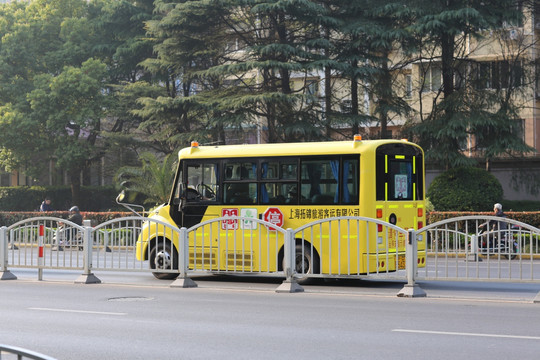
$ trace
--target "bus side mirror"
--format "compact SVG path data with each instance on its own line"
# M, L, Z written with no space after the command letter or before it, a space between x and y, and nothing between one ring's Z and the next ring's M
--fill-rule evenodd
M123 189L118 196L116 198L116 203L124 207L136 215L142 217L142 215L137 212L137 211L132 208L134 207L143 209L142 210L143 215L145 211L144 206L133 204L124 203L125 197L126 197L125 192Z
M125 192L123 189L118 195L116 198L116 202L119 203L123 202L123 201L125 198Z

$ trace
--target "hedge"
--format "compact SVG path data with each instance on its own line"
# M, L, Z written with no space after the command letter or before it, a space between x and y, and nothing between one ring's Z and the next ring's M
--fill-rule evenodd
M35 217L53 217L67 219L69 216L69 212L65 211L54 211L52 212L0 212L0 226L9 226L23 220ZM95 226L110 220L123 217L132 216L134 215L129 212L81 212L83 219L92 221L92 226Z
M445 212L433 211L427 214L427 218L426 220L428 224L432 224L436 222L452 218L466 216L493 216L493 212ZM510 211L505 213L508 219L519 221L535 227L540 229L540 212L514 212Z
M501 201L503 194L503 189L499 181L495 176L483 169L472 167L463 167L451 169L437 176L432 182L427 191L426 195L430 200L436 210L443 211L449 211L453 210L462 211L483 211L491 209L494 203Z
M45 197L50 197L53 209L59 211L67 211L71 206L76 205L83 211L107 211L120 209L120 207L115 201L118 191L112 186L103 187L99 186L81 186L81 204L76 204L72 203L71 190L68 186L54 187L35 186L31 187L19 186L21 187L0 187L0 211L37 211Z

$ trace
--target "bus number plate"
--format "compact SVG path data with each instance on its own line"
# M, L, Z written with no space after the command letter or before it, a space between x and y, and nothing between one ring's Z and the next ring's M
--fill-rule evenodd
M398 270L406 269L406 259L405 255L398 255Z

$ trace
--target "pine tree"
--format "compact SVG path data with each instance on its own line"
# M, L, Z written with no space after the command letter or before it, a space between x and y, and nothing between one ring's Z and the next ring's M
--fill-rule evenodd
M490 34L499 31L505 23L519 23L522 13L513 0L499 1L475 1L445 0L443 1L418 1L414 3L419 14L417 21L412 28L422 41L422 55L427 57L429 61L425 62L425 71L430 71L440 64L442 79L440 89L434 89L433 110L426 116L420 113L421 121L411 127L411 132L417 135L420 143L426 151L427 158L448 167L471 165L475 161L465 156L471 140L476 140L477 146L488 163L491 158L507 153L523 153L531 150L517 135L519 109L512 100L508 89L495 92L478 86L478 72L473 70L479 67L469 56L471 51L468 47L470 39L477 41Z

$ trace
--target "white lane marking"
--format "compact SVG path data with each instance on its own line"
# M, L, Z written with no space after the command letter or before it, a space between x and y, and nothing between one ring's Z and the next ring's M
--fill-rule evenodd
M76 310L64 309L44 308L35 308L31 307L33 308L29 308L29 310L45 311L62 312L77 313L92 314L105 315L120 316L124 316L128 314L126 313L105 312L93 311Z
M392 332L403 332L412 333L429 334L442 335L465 336L483 337L506 338L519 339L536 340L540 340L540 337L534 336L522 336L514 335L492 334L476 333L454 332L435 331L421 330L396 329L393 329Z

